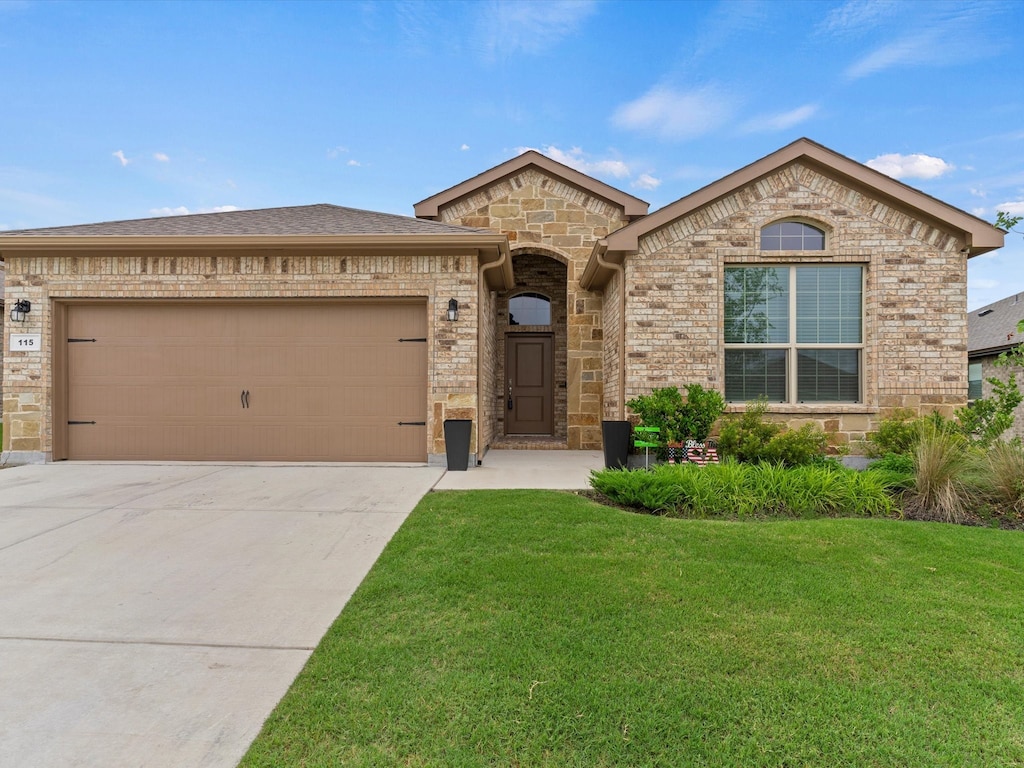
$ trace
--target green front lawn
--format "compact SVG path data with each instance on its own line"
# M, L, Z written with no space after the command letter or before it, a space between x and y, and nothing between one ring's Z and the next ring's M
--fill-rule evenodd
M868 519L755 522L676 520L621 512L564 492L435 492L424 498L341 614L242 762L242 766L946 766L1024 766L1024 532Z

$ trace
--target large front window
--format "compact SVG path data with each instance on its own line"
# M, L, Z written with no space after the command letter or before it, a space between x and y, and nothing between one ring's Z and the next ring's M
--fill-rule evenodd
M734 267L725 268L725 398L734 403L765 397L772 403L861 402L861 358L863 346L863 269L859 266L806 266Z

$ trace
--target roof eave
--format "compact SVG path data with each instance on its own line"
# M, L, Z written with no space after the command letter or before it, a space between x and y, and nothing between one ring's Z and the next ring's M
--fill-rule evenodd
M614 270L602 264L613 263L619 265L623 265L626 254L620 251L614 252L609 252L607 239L601 239L595 243L581 277L579 281L580 286L583 290L594 291L599 291L604 289L614 274Z
M109 235L87 236L0 236L0 253L7 251L56 251L93 249L116 250L156 249L239 248L269 249L331 247L385 249L412 249L426 247L493 248L507 245L507 237L502 234L481 232L462 234L382 234L308 235L251 235L113 236Z

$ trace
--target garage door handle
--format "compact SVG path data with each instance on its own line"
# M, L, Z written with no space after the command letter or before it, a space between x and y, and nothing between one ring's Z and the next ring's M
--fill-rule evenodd
M78 421L72 420L67 422L69 426L70 425L94 425L97 423L94 421Z
M250 394L248 390L242 390L240 397L242 409L249 409L249 394Z
M400 426L426 426L426 421L402 422L401 421L397 423Z

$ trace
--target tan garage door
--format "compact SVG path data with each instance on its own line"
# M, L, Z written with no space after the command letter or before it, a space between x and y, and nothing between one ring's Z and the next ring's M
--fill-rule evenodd
M427 393L426 305L395 300L372 303L319 302L251 304L167 303L80 304L67 306L67 458L132 460L425 461Z

